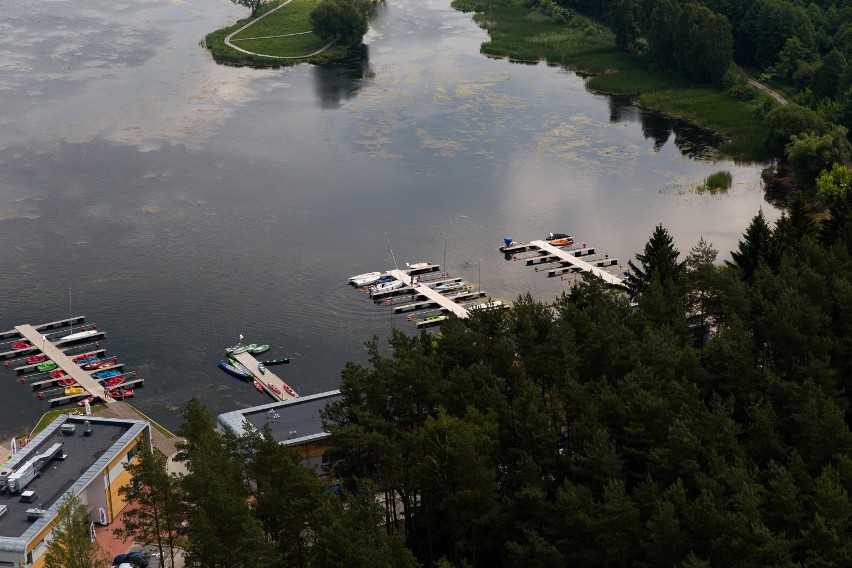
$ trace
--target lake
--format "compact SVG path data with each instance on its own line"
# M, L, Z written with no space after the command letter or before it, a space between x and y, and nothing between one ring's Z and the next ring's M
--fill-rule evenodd
M271 343L269 357L290 356L291 365L275 369L304 395L334 389L346 360L365 361L364 341L395 326L414 333L414 326L346 285L348 275L389 268L388 241L397 263L445 260L449 271L481 285L492 297L511 300L528 290L541 300L552 300L568 284L504 260L496 250L505 234L523 242L552 232L567 232L625 261L641 250L657 223L665 224L685 254L703 234L726 257L761 206L771 220L780 214L763 199L759 166L714 160L715 136L632 105L627 99L590 94L579 76L560 68L489 59L478 52L486 36L467 15L450 9L449 1L392 0L378 10L362 53L344 65L258 70L218 66L200 44L205 34L247 13L226 0L52 1L7 4L0 28L0 259L0 328L84 314L108 334L104 346L147 380L133 404L169 428L179 427L182 404L197 395L214 414L270 400L220 371L214 361L243 334L248 342ZM6 371L2 373L0 437L32 426L48 405ZM721 168L733 172L734 187L724 195L697 194L691 188Z

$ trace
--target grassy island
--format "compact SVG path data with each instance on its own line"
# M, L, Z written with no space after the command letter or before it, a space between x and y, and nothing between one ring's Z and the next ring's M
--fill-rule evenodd
M453 7L458 10L475 12L474 20L489 33L490 40L480 46L483 54L523 61L543 61L564 66L581 74L591 75L586 84L590 90L603 93L636 95L640 106L684 118L701 126L722 133L730 140L719 149L721 154L743 161L763 160L769 156L763 146L767 128L755 112L769 97L755 91L747 97L735 98L726 91L704 84L697 84L675 73L655 71L643 55L629 53L617 47L614 34L603 26L576 13L565 21L546 15L522 0L454 0Z
M273 0L261 8L255 17L245 18L228 27L215 31L205 37L205 44L217 62L232 65L259 67L278 67L308 62L319 63L342 59L348 50L344 46L334 45L322 50L328 43L311 31L310 14L320 0ZM234 45L252 53L245 53L227 45L225 41L228 36ZM230 35L247 25L252 24L232 36Z

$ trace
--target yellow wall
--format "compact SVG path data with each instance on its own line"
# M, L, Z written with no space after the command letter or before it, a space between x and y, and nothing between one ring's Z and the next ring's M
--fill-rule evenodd
M112 522L115 517L121 512L126 505L126 500L119 493L119 489L129 484L131 477L130 473L125 470L115 479L110 479L111 483L107 490L107 508L108 522Z

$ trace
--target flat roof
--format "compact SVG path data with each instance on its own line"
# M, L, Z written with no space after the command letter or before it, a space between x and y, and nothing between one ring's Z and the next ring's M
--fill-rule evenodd
M22 465L54 444L62 442L62 451L66 456L64 460L53 459L40 474L23 489L35 492L35 499L31 502L21 502L21 495L11 494L8 490L0 494L0 504L8 508L6 514L0 517L0 551L22 552L28 541L53 519L65 495L71 490L78 495L118 455L121 450L148 425L145 421L99 418L95 416L73 416L63 415L58 417L5 464L2 469L11 469L18 465ZM26 511L32 508L46 509L45 515L33 522L28 522ZM61 426L67 423L73 424L77 427L72 435L62 435ZM83 435L87 419L91 425L91 436Z
M328 403L340 400L342 396L339 390L326 392L253 407L221 414L216 418L219 424L240 436L246 433L245 424L247 422L259 430L268 424L272 431L273 437L279 442L286 445L297 444L326 437L328 433L323 430L320 412Z

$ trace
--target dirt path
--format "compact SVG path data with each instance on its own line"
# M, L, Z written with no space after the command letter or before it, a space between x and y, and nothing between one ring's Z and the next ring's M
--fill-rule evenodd
M748 83L763 92L769 95L781 105L783 106L788 104L788 101L781 94L767 86L761 83L754 79L749 78Z

